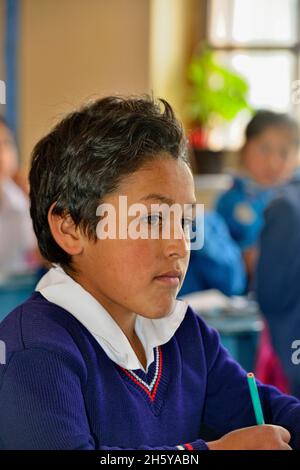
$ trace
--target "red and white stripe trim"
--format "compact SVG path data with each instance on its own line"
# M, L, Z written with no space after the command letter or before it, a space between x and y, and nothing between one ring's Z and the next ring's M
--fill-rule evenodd
M185 444L176 446L178 450L194 450L193 446L189 443L187 443Z
M160 346L155 348L156 363L155 364L155 371L153 379L150 384L146 382L133 371L122 368L125 373L129 377L138 385L145 391L152 401L154 400L158 386L160 381L162 370L162 354Z

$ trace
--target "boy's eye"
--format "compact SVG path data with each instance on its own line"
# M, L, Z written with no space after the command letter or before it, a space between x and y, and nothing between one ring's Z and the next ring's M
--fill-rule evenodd
M190 230L192 227L195 221L194 219L190 218L183 218L182 221L182 228L188 230Z
M158 214L151 214L147 216L142 218L142 221L147 223L148 225L152 226L156 226L162 223L162 216Z
M161 214L150 214L142 218L142 222L146 223L151 226L162 226L164 221L163 222L163 218ZM182 218L181 221L181 225L184 230L190 230L192 227L195 221L193 218Z

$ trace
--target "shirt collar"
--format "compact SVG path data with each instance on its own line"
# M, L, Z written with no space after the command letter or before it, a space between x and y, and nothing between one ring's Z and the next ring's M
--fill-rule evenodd
M73 315L78 321L82 323L93 336L111 359L120 366L130 370L140 369L144 370L126 336L118 325L103 306L88 292L78 283L71 278L60 266L56 265L47 272L41 279L37 285L35 290L40 292L47 300L63 308ZM180 325L183 320L187 310L188 305L185 301L176 300L175 305L171 312L165 317L157 319L149 319L137 314L135 326L136 333L144 347L147 360L147 371L154 358L153 348L168 342Z

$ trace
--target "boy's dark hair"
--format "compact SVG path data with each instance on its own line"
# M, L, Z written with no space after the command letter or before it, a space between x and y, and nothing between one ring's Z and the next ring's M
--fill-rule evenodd
M298 147L300 142L299 127L298 123L294 118L287 114L283 113L278 113L268 110L258 110L248 124L245 131L246 140L256 137L270 127L286 128L291 132L293 141L295 146Z
M168 153L173 159L188 162L185 137L181 125L177 120L170 105L163 99L156 101L149 96L128 98L109 96L87 105L76 111L67 115L52 131L38 142L33 150L30 174L30 212L41 253L49 262L61 264L63 267L71 269L71 256L58 246L51 233L47 218L50 206L55 202L54 214L69 214L76 225L81 227L84 233L91 239L96 240L96 227L99 220L95 211L105 195L115 191L123 178L137 170L144 164L162 153Z

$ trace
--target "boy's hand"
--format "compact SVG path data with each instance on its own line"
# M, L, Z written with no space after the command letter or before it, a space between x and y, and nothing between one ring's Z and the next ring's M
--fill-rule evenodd
M292 450L288 444L291 437L289 432L284 428L280 426L270 425L261 425L257 426L249 427L236 430L227 434L220 439L215 441L209 442L207 444L210 450Z

